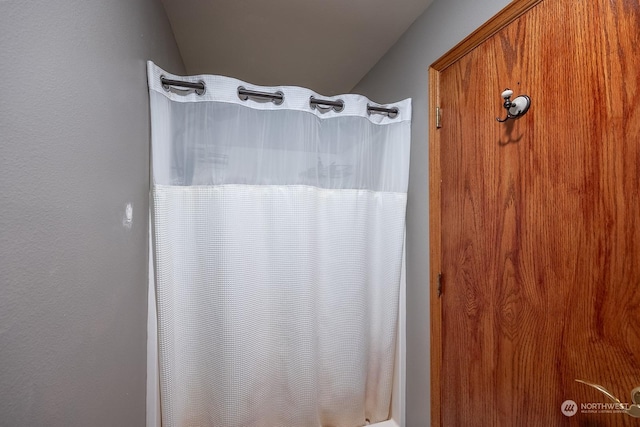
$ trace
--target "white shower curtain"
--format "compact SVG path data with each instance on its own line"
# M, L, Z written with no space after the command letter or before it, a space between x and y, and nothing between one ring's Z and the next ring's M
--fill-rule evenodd
M260 87L226 77L206 75L185 77L173 76L148 62L152 133L152 209L162 425L167 426L263 427L360 426L388 419L392 388L409 160L411 103L409 99L386 107L398 107L397 117L367 112L368 99L354 94L328 98L299 87ZM205 94L163 88L160 77L206 84ZM283 92L283 104L251 98L240 100L237 87L266 92ZM309 105L311 97L344 101L343 111Z

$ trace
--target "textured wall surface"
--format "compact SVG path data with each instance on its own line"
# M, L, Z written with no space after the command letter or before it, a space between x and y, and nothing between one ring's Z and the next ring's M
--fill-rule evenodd
M435 0L415 22L396 44L352 91L363 94L378 102L392 102L409 97L413 98L412 142L409 191L407 211L407 332L406 411L407 427L421 427L429 425L430 411L429 287L429 255L428 144L428 67L436 60L508 4L509 0Z
M146 59L179 74L185 71L160 0L87 0L27 1L0 1L0 426L143 426L145 422L147 241L149 130Z

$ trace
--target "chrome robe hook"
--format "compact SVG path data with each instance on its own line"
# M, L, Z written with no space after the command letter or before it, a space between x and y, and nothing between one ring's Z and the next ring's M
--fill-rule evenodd
M510 99L514 92L508 88L503 91L501 95L504 100L503 106L507 111L507 115L504 119L496 118L497 122L505 122L510 119L516 119L520 117L525 114L528 110L530 106L531 102L530 98L526 95L520 95L512 101Z

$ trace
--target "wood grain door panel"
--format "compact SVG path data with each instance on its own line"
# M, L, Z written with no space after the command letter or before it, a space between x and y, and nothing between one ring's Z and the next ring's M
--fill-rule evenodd
M441 424L447 426L640 425L640 421L623 414L583 413L568 418L559 411L563 401L570 399L579 403L608 401L603 394L574 380L583 379L603 385L624 402L630 402L629 391L640 384L640 108L636 103L640 93L640 6L638 0L545 0L439 73L439 102L444 118L437 140L440 155L441 265L444 289L441 299L441 347L432 349L441 360L440 388ZM500 94L506 87L531 97L532 105L525 117L501 125L494 118L505 115Z

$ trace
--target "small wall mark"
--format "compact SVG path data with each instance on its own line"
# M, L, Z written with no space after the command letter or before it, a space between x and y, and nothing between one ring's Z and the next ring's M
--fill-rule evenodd
M125 208L125 212L123 216L123 226L128 229L132 229L133 213L132 204L128 202Z

